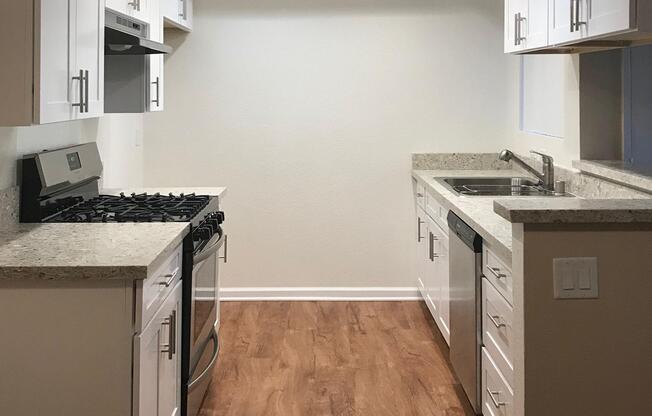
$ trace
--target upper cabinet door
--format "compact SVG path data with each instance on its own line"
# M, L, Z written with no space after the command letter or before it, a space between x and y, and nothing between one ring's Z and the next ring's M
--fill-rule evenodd
M193 0L161 0L161 11L167 25L168 26L180 29L188 32L192 31L193 21Z
M77 0L74 2L76 15L74 20L75 24L74 30L75 44L73 51L75 62L73 69L75 74L83 74L84 90L84 107L82 112L79 107L75 107L76 118L91 118L101 116L104 112L104 12L105 4L104 0Z
M587 0L549 0L548 4L549 14L549 31L548 35L549 39L549 44L560 44L572 41L575 41L587 36L587 26L586 22L587 12Z
M35 59L34 122L38 124L65 121L74 119L76 111L74 105L80 105L82 98L81 90L83 81L73 69L75 63L69 51L74 50L74 38L70 33L70 28L74 26L69 11L69 5L77 0L42 0L35 3Z
M628 0L592 0L587 4L589 5L588 26L588 36L598 36L623 31L627 31L636 27L636 5L634 1ZM650 0L640 0L644 2Z
M548 44L548 0L526 0L525 14L521 19L520 25L521 37L521 44L524 49L534 49L546 47Z
M504 36L505 42L505 53L514 52L522 50L524 47L521 42L519 30L525 13L525 8L526 0L505 0L505 32Z
M151 7L150 3L154 3L154 0L130 0L128 3L129 12L131 16L135 17L135 18L145 22L150 23L150 7Z

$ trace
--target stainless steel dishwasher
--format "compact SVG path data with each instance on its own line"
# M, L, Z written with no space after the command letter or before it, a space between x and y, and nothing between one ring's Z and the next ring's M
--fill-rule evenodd
M481 414L481 330L481 284L482 262L482 238L470 227L455 214L451 210L447 216L450 232L450 359L456 374L476 414Z

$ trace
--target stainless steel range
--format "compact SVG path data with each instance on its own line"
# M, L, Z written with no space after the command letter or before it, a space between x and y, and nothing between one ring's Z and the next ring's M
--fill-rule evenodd
M195 416L198 412L211 379L212 371L218 355L219 345L216 329L219 315L219 265L218 252L223 246L225 263L227 237L222 228L224 213L220 211L218 198L205 195L185 194L138 194L100 195L99 188L102 165L97 147L94 142L81 145L29 155L21 160L21 189L20 222L189 222L192 229L183 242L182 278L183 286L182 320L181 415Z

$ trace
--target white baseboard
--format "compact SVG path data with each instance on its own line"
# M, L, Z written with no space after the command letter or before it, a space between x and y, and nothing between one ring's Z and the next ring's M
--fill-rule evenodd
M227 301L406 301L421 300L421 295L416 287L258 287L254 288L244 287L220 288L220 301Z

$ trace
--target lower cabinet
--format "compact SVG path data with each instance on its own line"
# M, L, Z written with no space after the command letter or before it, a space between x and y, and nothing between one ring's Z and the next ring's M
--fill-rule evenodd
M417 205L417 279L420 292L446 342L450 342L450 326L449 304L450 300L449 285L449 245L448 234L421 206Z
M134 338L134 416L174 416L179 414L180 408L180 387L181 341L180 337L181 315L182 284L180 280L153 318L141 333Z

